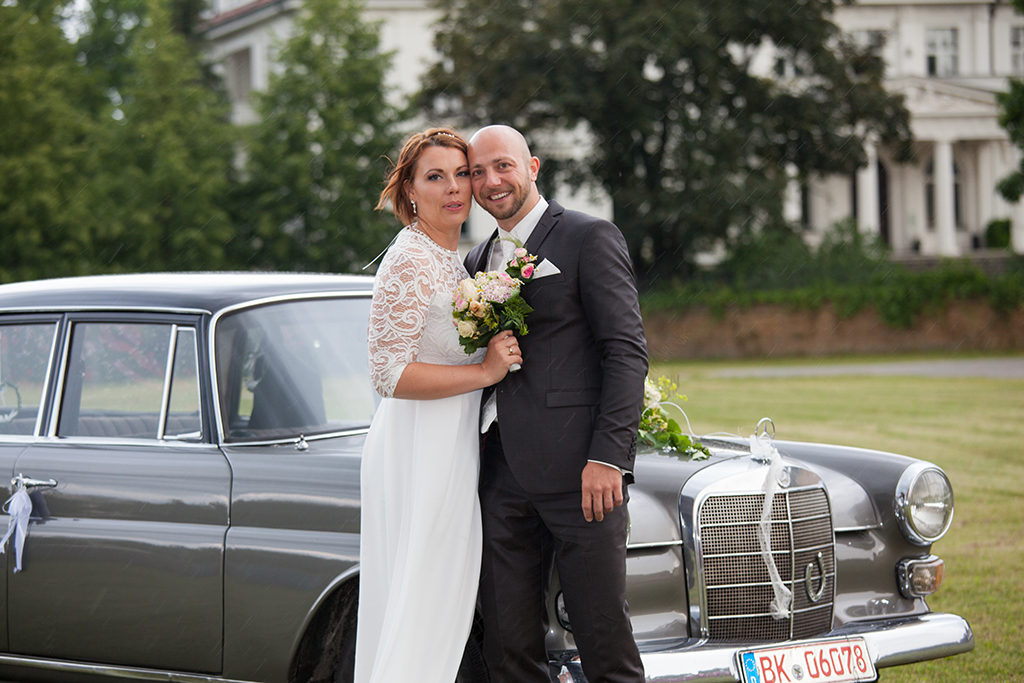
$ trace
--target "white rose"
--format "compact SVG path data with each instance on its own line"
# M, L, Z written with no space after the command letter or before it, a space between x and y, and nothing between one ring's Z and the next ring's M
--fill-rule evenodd
M645 391L644 402L645 408L650 409L657 408L660 404L662 400L662 396L660 392L650 379L646 377L645 382Z
M471 338L477 333L477 327L475 323L467 320L458 321L457 327L459 335L465 338Z
M475 282L471 279L466 278L460 282L459 289L462 296L466 301L471 301L477 298L478 294L477 288Z

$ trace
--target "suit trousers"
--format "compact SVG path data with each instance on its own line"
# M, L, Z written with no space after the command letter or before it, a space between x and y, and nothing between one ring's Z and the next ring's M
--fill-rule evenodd
M642 683L645 679L639 654L632 632L626 600L626 544L628 520L625 503L606 516L602 522L587 522L581 510L581 491L541 495L525 492L508 467L496 424L487 435L481 461L480 489L484 542L480 595L484 629L484 655L492 683L551 683L545 639L549 623L547 602L553 562L556 567L582 666L589 683Z

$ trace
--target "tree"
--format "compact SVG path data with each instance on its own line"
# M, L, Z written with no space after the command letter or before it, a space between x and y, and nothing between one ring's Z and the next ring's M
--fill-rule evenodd
M1009 82L1009 90L1005 92L997 92L996 97L1000 108L999 117L999 123L1007 132L1012 142L1020 148L1024 149L1024 82L1011 78ZM1016 168L998 182L997 188L1004 198L1011 202L1017 202L1024 193L1024 157Z
M572 184L597 183L614 199L614 219L625 234L639 271L648 278L688 269L696 252L755 230L785 227L782 215L783 192L793 176L805 178L812 173L849 173L866 162L862 141L869 134L909 150L909 117L899 97L888 94L882 84L883 62L877 55L853 48L830 20L832 0L643 1L626 3L616 0L525 0L508 4L479 0L437 0L443 13L435 43L441 58L430 72L419 101L439 115L454 117L464 123L507 122L527 132L536 147L555 130L585 130L594 144L579 159L556 161L555 174ZM777 72L757 66L767 53L779 57Z
M232 188L233 135L224 98L204 83L199 62L181 34L170 29L163 0L139 0L129 9L92 14L78 45L70 43L59 24L67 9L50 0L22 0L21 4L9 2L0 7L0 161L0 281L124 270L179 270L224 267L224 246L235 234L223 205Z
M382 184L385 155L393 153L398 143L393 128L397 114L385 98L384 75L390 64L390 55L380 52L378 26L362 21L362 5L352 0L307 0L295 34L282 48L278 60L281 71L272 75L267 92L257 95L256 107L262 120L252 128L247 147L245 203L242 234L249 264L267 268L358 271L383 249L396 228L393 216L382 216L374 210Z
M46 1L0 4L0 114L0 283L48 276L81 274L89 271L89 232L94 223L84 191L97 166L94 142L97 124L94 115L102 100L93 83L76 61L75 51L65 38L58 23L60 6Z
M131 71L137 35L145 26L151 3L146 0L89 0L82 9L80 20L86 28L76 41L82 62L99 76L108 89L118 90ZM208 4L206 0L167 0L166 5L161 11L166 15L160 20L169 22L170 28L186 40L193 57L200 59L207 48L207 43L200 30L201 14ZM200 61L204 77L212 87L221 85L204 61Z
M1024 82L1016 78L1010 78L1008 92L997 92L996 96L999 107L999 123L1008 133L1011 141L1020 148L1024 150ZM998 182L997 188L1006 200L1017 203L1024 192L1024 158L1023 156L1017 168ZM1013 7L1019 12L1024 14L1024 0L1011 0Z
M205 83L201 65L181 34L171 29L167 7L161 0L147 0L113 101L107 106L99 139L102 167L91 182L92 211L102 219L91 240L98 270L193 270L225 267L225 248L235 235L226 203L234 189L233 174L236 134L229 121L229 108L223 96Z

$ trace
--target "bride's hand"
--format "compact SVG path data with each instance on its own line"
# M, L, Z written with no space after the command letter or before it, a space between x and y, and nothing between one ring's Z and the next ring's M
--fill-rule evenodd
M502 331L495 335L488 344L486 354L482 364L485 373L493 379L492 384L503 379L513 364L522 364L523 360L518 342L511 331Z

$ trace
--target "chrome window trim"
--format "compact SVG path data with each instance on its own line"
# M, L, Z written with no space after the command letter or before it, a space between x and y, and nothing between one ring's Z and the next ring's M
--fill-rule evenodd
M277 439L263 441L227 442L224 432L224 424L219 397L219 382L215 344L217 327L224 316L246 309L294 301L307 301L319 299L339 299L372 298L372 289L364 289L344 292L332 291L312 292L271 296L232 305L216 312L211 319L208 337L208 352L211 382L211 392L215 421L214 443L221 445L268 445L294 442L295 438ZM317 439L346 435L350 433L365 433L369 427L328 434L321 434L305 437L307 441Z
M228 442L220 445L229 448L259 446L279 445L298 444L299 439L292 437L278 439ZM364 435L368 433L369 427L321 433L309 436L302 435L301 439L306 442L316 441L349 436Z
M50 411L50 422L46 435L39 435L48 442L139 446L144 445L156 446L169 444L194 446L210 444L163 438L170 395L169 374L173 367L173 358L176 347L178 330L182 328L192 330L195 336L197 381L200 376L198 372L198 329L191 325L183 325L166 321L131 321L126 324L166 325L171 328L168 355L165 367L164 385L162 391L161 405L158 421L157 437L151 439L104 437L69 436L61 437L56 434L58 420L64 396L66 371L70 349L71 335L74 327L82 323L98 323L103 324L115 322L102 320L69 320L65 328L62 353L54 395L54 401ZM200 423L202 426L202 411L200 407ZM129 309L135 311L140 309ZM121 323L125 321L115 321Z
M178 325L172 323L169 331L168 350L165 366L164 378L161 396L160 411L158 415L157 431L156 436L157 440L163 440L166 426L167 413L169 408L169 404L171 384L171 376L173 369L177 343L177 337Z
M104 445L113 447L154 448L172 447L179 448L216 448L216 444L204 442L187 441L172 439L155 439L106 437L74 436L61 437L57 436L45 436L34 439L32 443L43 445L54 445L61 444L76 445Z
M29 444L36 443L40 437L34 435L0 435L0 444Z
M59 417L65 391L66 370L70 351L71 332L76 322L70 320L65 323L60 362L58 369L58 373L53 393L54 397L50 412L47 433L43 436L56 439L57 424Z
M37 411L36 421L32 435L34 437L40 434L42 427L45 410L45 400L50 383L54 360L57 349L61 324L61 320L55 320L50 352L48 358L46 370L42 386L42 392L40 398L40 404Z
M122 313L126 312L164 315L168 314L181 315L211 315L210 311L205 309L181 307L149 307L127 306L96 306L83 305L79 306L55 306L5 307L0 310L0 314L17 313L65 313L100 312Z

